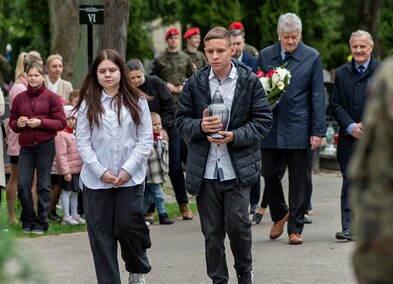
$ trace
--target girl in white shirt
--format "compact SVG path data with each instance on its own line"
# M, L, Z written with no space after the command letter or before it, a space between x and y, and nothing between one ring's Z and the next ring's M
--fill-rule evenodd
M80 179L84 194L85 215L90 244L93 255L98 283L121 283L117 257L117 244L120 243L122 257L125 262L126 269L130 274L128 283L145 283L143 275L152 270L145 251L151 246L149 230L146 226L142 212L143 190L146 171L145 167L151 151L153 141L152 136L152 125L148 105L143 93L131 85L125 64L119 53L110 49L105 49L98 54L90 68L80 91L80 100L76 106L78 113L78 120L76 132L78 149L83 162Z

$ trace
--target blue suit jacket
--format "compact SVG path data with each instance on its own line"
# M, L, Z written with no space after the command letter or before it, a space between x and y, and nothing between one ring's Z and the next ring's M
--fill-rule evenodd
M292 76L289 85L280 102L273 111L273 125L270 132L262 142L261 144L263 148L293 149L307 149L310 145L310 136L315 136L324 137L326 134L326 115L322 60L318 51L300 42L298 46L292 54L292 58L288 62L286 68L290 71ZM258 67L265 73L274 68L281 66L283 63L280 52L281 50L281 42L277 43L262 50L258 58Z
M253 56L250 55L243 51L242 63L243 63L249 67L251 68L252 72L256 73L257 71L257 59Z
M337 68L336 72L332 102L333 115L334 115L340 127L337 154L337 159L340 164L348 164L356 142L356 139L345 131L350 124L361 122L367 97L366 91L369 80L380 66L380 62L371 57L371 58L368 68L361 74L356 70L354 60Z

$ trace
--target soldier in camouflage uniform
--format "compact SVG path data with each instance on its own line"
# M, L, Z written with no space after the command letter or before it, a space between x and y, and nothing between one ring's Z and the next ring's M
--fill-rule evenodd
M244 52L245 52L257 58L259 55L259 53L257 49L253 46L246 43L244 45ZM233 22L229 27L228 29L229 31L234 30L240 30L242 34L244 39L245 39L245 33L243 24L240 22Z
M350 165L351 199L354 213L357 217L354 227L354 233L356 237L356 246L353 258L354 269L359 283L393 283L393 161L393 82L392 78L393 70L393 61L391 57L378 71L372 80L370 97L365 111L363 122L364 126L364 134L357 147Z
M158 56L153 63L152 75L155 75L160 78L165 82L167 87L172 94L176 107L179 96L183 88L183 83L196 71L190 57L178 49L179 45L179 31L175 28L171 28L166 33L165 37L168 46L166 51L165 51ZM169 137L169 174L174 191L176 195L176 199L179 206L179 210L184 220L189 220L193 219L193 214L188 205L189 200L185 188L185 180L182 165L182 161L186 162L187 156L187 147L183 140L175 132L174 135Z
M163 52L155 59L153 63L153 67L151 75L155 75L163 80L172 94L174 99L175 105L177 105L179 95L183 88L183 85L186 79L192 75L196 70L194 66L190 57L183 52L179 50L179 31L175 28L170 28L166 33L165 37L167 44L167 49Z
M202 52L198 51L198 46L199 48L201 38L200 35L200 29L196 27L195 27L188 29L183 36L184 40L185 38L187 42L186 48L182 51L185 53L190 56L193 62L196 69L199 69L208 64L207 60L205 56Z

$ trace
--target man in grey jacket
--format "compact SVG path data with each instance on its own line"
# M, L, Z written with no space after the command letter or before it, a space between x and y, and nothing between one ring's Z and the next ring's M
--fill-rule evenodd
M188 158L186 180L186 188L189 193L196 196L202 231L205 238L205 251L207 267L207 273L214 283L228 283L228 270L226 262L224 242L226 233L230 240L231 248L235 261L235 268L239 283L252 283L251 230L251 223L248 218L248 211L250 188L257 180L260 173L260 142L269 132L272 121L272 114L263 88L257 77L245 65L230 60L236 49L231 45L231 38L229 33L225 28L216 27L209 31L204 40L206 54L209 64L201 69L187 80L181 93L175 122L179 133L188 145ZM222 131L223 125L218 116L208 116L207 108L211 104L213 94L220 92L224 103L230 110L229 125ZM222 135L221 139L213 138L208 134L217 132Z

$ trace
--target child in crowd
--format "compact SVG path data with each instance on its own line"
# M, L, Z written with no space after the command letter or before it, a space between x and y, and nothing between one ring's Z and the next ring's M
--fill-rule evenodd
M69 94L69 100L70 101L66 102L66 105L75 107L79 101L79 97L80 91L79 89L73 89ZM83 197L83 194L81 190L78 194L78 207L77 211L80 216L84 217Z
M147 165L146 180L143 204L143 213L145 215L150 205L154 202L158 212L160 224L173 224L173 221L169 218L164 205L164 193L161 184L164 182L169 169L169 159L168 155L169 147L168 141L163 139L161 118L159 114L151 111L151 117L153 129L153 134L154 142L151 154L148 160Z
M61 190L62 175L58 174L58 169L56 155L52 165L51 174L51 200L48 217L49 221L57 222L61 222L62 221L62 217L57 213L57 209L60 198ZM64 98L58 95L57 96L62 106L64 106L66 102ZM64 130L59 130L62 131ZM57 153L57 148L56 151Z
M38 63L33 63L26 68L28 85L27 90L19 95L13 100L10 117L10 126L13 131L19 134L19 143L21 147L18 166L18 194L22 207L21 220L23 233L29 233L42 234L49 228L48 217L51 195L51 169L55 155L55 144L54 139L58 131L65 128L67 121L61 103L57 95L46 88L44 84L45 76L43 64ZM37 171L37 182L38 210L36 214L33 202L31 189L35 170Z
M67 105L71 105L75 107L79 101L79 92L80 90L78 89L74 89L76 90L71 91L69 95L69 101L65 104Z
M19 134L14 132L10 127L7 127L7 139L6 153L10 158L10 174L6 190L6 195L8 211L8 218L11 223L18 224L19 222L15 214L15 203L17 198L18 184L18 163L20 151L19 138ZM21 93L25 92L28 87L27 76L26 71L28 66L37 60L24 51L18 57L15 69L15 82L12 86L8 94L9 98L9 106L11 110L14 99ZM34 206L37 207L36 181L33 181L32 192Z
M72 225L85 224L85 220L79 216L77 211L78 203L78 195L80 191L79 182L79 175L82 165L82 161L78 153L75 134L76 120L76 116L73 110L73 106L66 105L64 107L64 111L67 118L67 126L63 131L59 131L55 139L56 145L56 154L57 172L62 177L61 182L62 193L61 198L64 215L62 224L68 224ZM69 213L71 208L71 214Z

